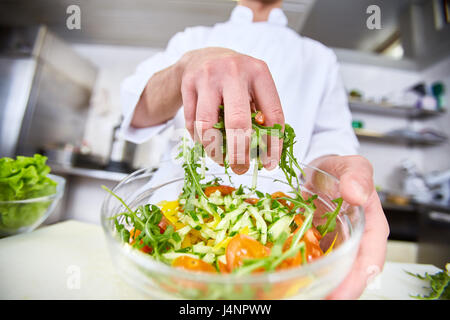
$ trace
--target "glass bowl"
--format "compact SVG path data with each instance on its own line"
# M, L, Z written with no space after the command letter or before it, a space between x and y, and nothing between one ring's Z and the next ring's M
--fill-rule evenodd
M59 176L50 174L47 176L57 183L56 189L56 193L46 196L14 201L0 201L0 237L3 237L32 231L44 222L53 212L63 195L65 186L65 179Z
M113 262L119 273L128 283L142 291L151 298L162 299L318 299L326 297L333 289L337 287L349 272L353 264L364 228L364 215L361 207L352 206L344 202L337 223L336 229L322 238L320 245L325 253L337 235L333 250L327 255L307 264L287 270L241 276L230 274L215 274L177 269L157 261L150 256L122 242L116 231L113 216L126 210L117 199L108 194L105 198L102 207L101 220ZM152 181L152 169L142 169L133 173L120 182L113 190L133 211L141 205L149 203L156 204L163 200L176 200L182 189L183 176L161 183ZM302 177L300 188L305 196L318 194L315 204L317 208L314 214L314 224L319 225L325 212L334 210L337 204L331 200L339 198L339 181L331 175L310 166L301 165L305 173ZM284 177L280 169L259 173L257 189L263 192L272 193L278 191L289 192L289 186L282 182ZM243 175L233 175L232 180L235 186L252 186L252 176L250 172ZM206 180L219 176L226 185L229 178L222 172L206 174Z

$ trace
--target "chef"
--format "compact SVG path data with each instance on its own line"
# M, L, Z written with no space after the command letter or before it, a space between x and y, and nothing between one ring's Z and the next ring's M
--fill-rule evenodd
M170 40L166 49L141 63L134 74L124 80L121 91L124 118L122 132L126 139L136 143L141 143L172 128L186 128L193 138L208 146L220 139L207 138L207 131L216 130L212 126L218 122L219 105L224 104L225 127L227 134L227 155L232 170L238 174L244 174L249 168L250 162L248 148L241 148L237 145L240 140L248 146L251 124L251 113L257 110L263 113L266 126L289 123L297 134L295 153L299 162L306 163L330 173L339 179L341 196L350 204L364 206L366 226L357 257L351 272L339 287L330 294L329 299L351 299L358 298L376 271L381 270L384 263L386 246L389 228L377 194L374 188L372 167L368 160L358 155L358 143L351 126L351 115L348 107L345 90L339 74L339 65L333 51L316 41L301 36L287 27L287 19L281 8L282 0L241 0L234 9L229 20L210 27L201 26L188 28L177 34ZM269 138L269 150L263 160L264 169L271 170L276 167L280 157L281 144Z

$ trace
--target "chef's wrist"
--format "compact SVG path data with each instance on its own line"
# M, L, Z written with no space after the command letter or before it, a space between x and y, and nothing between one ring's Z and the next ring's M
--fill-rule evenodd
M186 67L191 60L197 53L197 52L201 50L195 50L189 51L183 54L183 55L173 66L178 79L181 79L186 68Z

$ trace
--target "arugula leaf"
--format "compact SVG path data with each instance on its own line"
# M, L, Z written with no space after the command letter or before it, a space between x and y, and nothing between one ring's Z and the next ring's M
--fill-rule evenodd
M242 183L236 191L235 194L238 195L243 195L244 193L243 186Z
M261 192L257 190L255 190L255 192L259 199L260 198L264 198L265 197L264 193Z
M336 219L341 209L343 201L342 197L332 200L333 202L337 203L337 205L336 209L332 212L328 212L323 215L322 218L327 218L327 220L324 224L317 227L318 231L320 232L322 236L324 236L329 232L335 231L334 230L336 226Z
M406 271L406 273L419 279L428 281L430 285L430 293L426 296L422 296L418 295L414 296L410 296L417 299L426 300L450 300L450 274L449 276L450 269L450 263L446 263L446 270L439 272L435 274L431 275L427 273L423 276Z

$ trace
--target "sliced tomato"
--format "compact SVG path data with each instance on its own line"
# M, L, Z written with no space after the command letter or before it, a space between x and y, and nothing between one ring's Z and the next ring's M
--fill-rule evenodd
M270 249L254 239L246 235L242 234L236 234L230 241L227 246L226 251L227 267L230 272L239 267L243 265L245 259L258 258L267 257L270 253ZM255 272L260 272L265 270L256 269Z
M231 194L236 189L230 186L222 185L218 185L220 186L209 186L204 189L204 192L207 197L214 193L218 190L221 194L223 196Z
M302 261L302 256L300 250L294 257L288 258L283 261L277 268L277 270L290 268L301 265ZM293 236L289 236L285 243L283 247L283 252L284 252L290 248Z
M136 239L139 235L141 232L141 230L133 228L133 229L130 230L130 240L131 240L130 244L132 245L135 243ZM152 248L146 245L140 249L142 252L146 253L150 253L152 252ZM140 244L144 243L142 242L144 241L140 240Z
M257 286L256 295L257 299L262 300L275 300L282 299L286 296L286 292L292 287L292 283L289 281L285 281L283 282L271 284L270 288L263 288L265 287L259 288Z
M227 265L228 264L223 263L220 261L218 261L218 266L220 273L229 273L229 271Z
M246 202L250 204L255 205L257 202L258 204L259 199L257 198L248 198L244 200Z
M194 258L187 256L180 256L173 261L172 264L173 267L186 269L191 271L202 272L216 272L216 270L212 265L207 263L202 260L195 258Z
M313 226L305 232L305 234L302 239L305 243L306 247L306 256L307 262L310 262L324 255L321 247L320 249L319 239L314 231L315 229L320 237L320 234L317 229ZM277 269L283 269L298 266L302 264L302 255L300 250L296 256L286 259L281 263ZM283 247L283 252L290 248L293 237L292 234L286 241ZM303 221L297 214L294 219L298 226L298 227L294 232L294 234L298 232Z
M310 262L322 256L323 256L323 252L320 246L319 241L312 230L312 228L305 233L304 239L306 244L306 251L307 261Z
M171 222L163 215L162 219L161 220L158 225L158 226L160 229L160 234L163 234L169 225L171 225Z
M200 272L217 273L216 269L211 265L199 259L186 256L181 256L172 261L172 267L179 268L195 272ZM204 294L207 292L208 288L206 284L198 281L188 280L177 276L173 276L173 281L180 290L184 290L187 288L198 290Z
M140 249L142 252L146 253L150 253L152 252L152 248L146 245ZM141 239L141 243L142 245L142 241Z
M289 196L282 192L279 191L274 193L271 196L272 199L276 199L284 197L290 198ZM294 205L293 203L289 203L289 205L285 199L280 199L276 201L280 202L283 205L287 207L291 210L293 209Z
M254 118L256 123L260 125L264 125L265 119L265 118L264 114L260 111L258 111L255 116L255 118Z
M304 220L302 215L301 214L297 214L294 218L294 220L298 227L300 227L303 223ZM313 225L312 225L310 230L312 230L312 231L316 237L319 241L321 240L322 236L315 226Z

